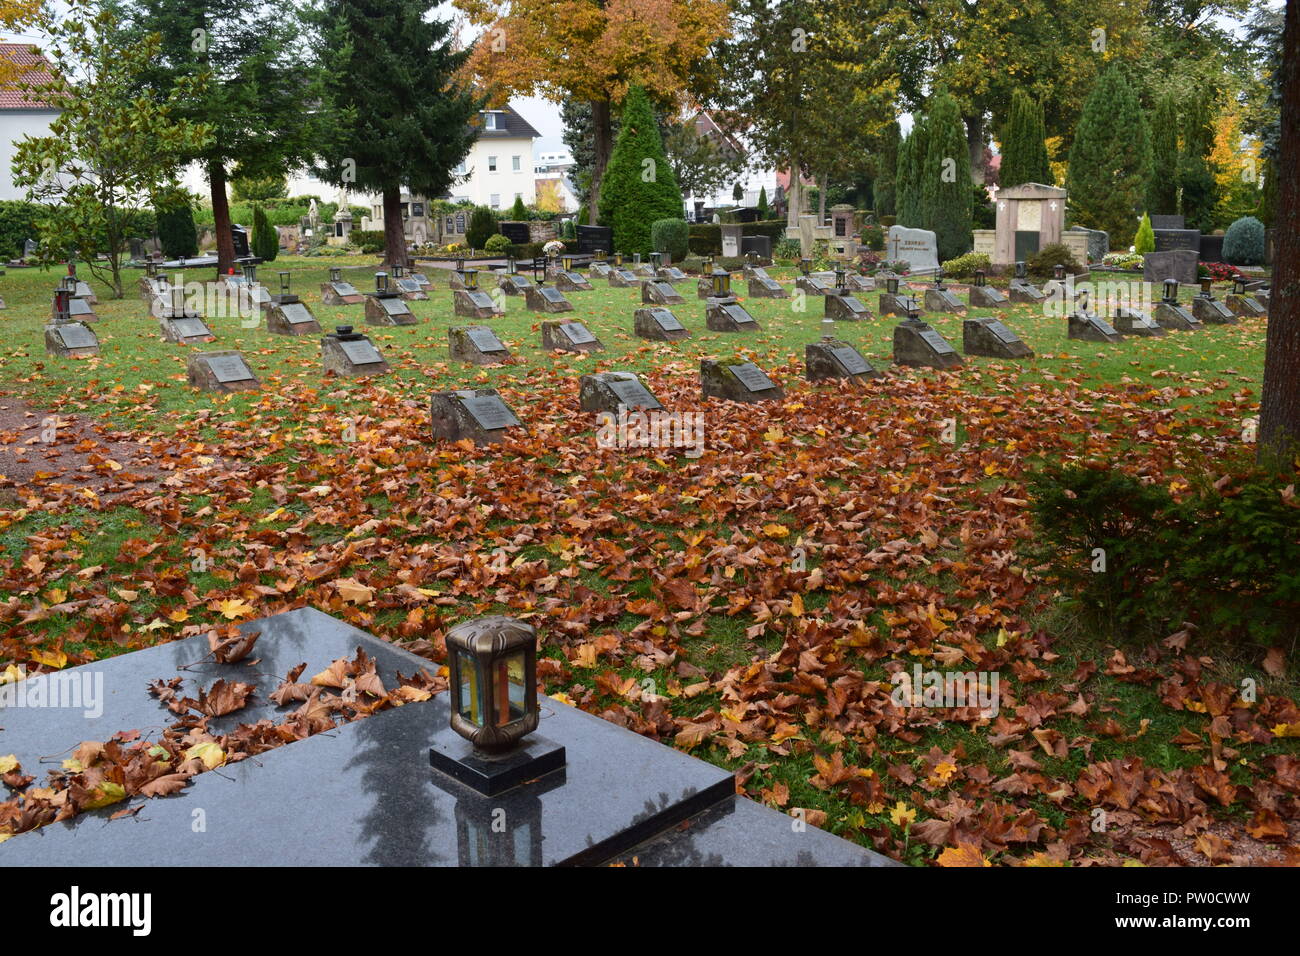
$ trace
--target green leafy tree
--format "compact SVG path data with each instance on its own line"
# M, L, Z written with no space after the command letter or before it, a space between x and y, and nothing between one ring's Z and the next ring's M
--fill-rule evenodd
M160 33L163 44L145 79L157 96L166 96L182 82L195 77L205 78L201 93L183 98L181 117L213 126L214 136L185 158L201 165L209 181L219 268L225 274L235 263L227 185L230 177L252 180L284 175L286 169L308 160L315 151L315 122L319 97L314 85L315 75L304 59L309 48L296 5L279 5L270 0L128 0L139 30Z
M612 227L615 247L626 253L647 253L651 250L650 231L653 221L681 217L683 208L682 196L671 165L666 156L648 99L640 87L632 86L623 105L621 128L601 185L599 216L601 224Z
M1012 103L1002 141L1002 160L998 179L1003 186L1016 186L1028 183L1055 184L1049 161L1045 140L1045 124L1042 104L1017 88L1012 94Z
M1173 96L1165 94L1158 99L1151 120L1152 146L1152 165L1145 196L1146 210L1159 215L1175 215L1178 210L1179 177L1178 116L1177 104Z
M469 53L453 49L451 24L425 16L437 5L427 0L323 0L315 18L324 37L320 49L324 99L329 117L315 173L329 184L382 194L387 263L409 265L402 216L401 190L429 197L445 194L457 180L453 169L464 160L477 136L484 99L456 79Z
M1155 241L1154 232L1148 214L1144 213L1134 240L1134 252L1144 255L1155 250Z
M948 93L941 91L931 99L926 112L926 150L919 183L920 214L923 227L935 231L940 261L956 258L970 250L972 223L972 194L968 151L966 145L965 129L957 103Z
M1229 226L1225 233L1223 245L1223 261L1236 265L1263 265L1265 250L1265 230L1263 224L1254 217L1247 216L1238 219Z
M765 186L760 186L760 192L757 205L760 220L767 220L771 214L771 209Z
M270 222L261 204L253 206L253 220L250 250L254 255L268 262L275 260L278 254L279 248L278 232Z
M881 135L874 185L875 208L878 215L895 215L897 210L897 170L900 142L900 128L896 120L892 120L886 126Z
M231 179L231 191L234 202L264 202L268 200L288 198L287 180L285 175L272 175L254 178L236 177Z
M1067 188L1075 220L1080 225L1107 231L1114 245L1126 246L1132 242L1150 173L1151 161L1150 131L1136 95L1120 67L1112 65L1102 74L1085 104L1070 153Z
M489 238L498 233L497 219L492 210L485 206L475 206L470 215L466 229L466 242L471 249L484 249Z
M921 172L927 148L924 116L914 116L914 124L910 134L900 143L897 171L897 218L900 225L916 228L922 227L923 218L921 196Z
M742 167L741 157L733 150L709 136L698 132L692 118L684 122L671 126L663 141L665 153L672 167L682 194L701 200L711 195L736 178Z
M110 286L114 299L123 296L121 270L129 250L129 239L144 210L174 204L178 195L172 185L182 157L203 146L211 135L210 127L180 117L182 104L203 93L200 80L183 83L160 101L139 93L141 75L158 56L160 41L156 35L128 35L114 8L85 0L72 0L60 11L47 10L39 24L52 42L45 52L51 63L52 81L33 88L32 97L61 105L46 137L24 137L17 145L13 166L15 184L26 188L29 199L48 205L41 222L40 260L47 264L72 255L86 263L93 275Z
M195 225L189 196L180 196L171 199L156 211L156 223L158 239L164 254L170 258L192 258L198 255L199 250L197 229Z

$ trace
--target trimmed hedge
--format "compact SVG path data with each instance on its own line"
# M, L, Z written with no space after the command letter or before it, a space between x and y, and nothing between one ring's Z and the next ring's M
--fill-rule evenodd
M43 207L37 204L20 200L0 200L0 255L7 259L21 256L25 241L29 238L39 242L40 238L37 222L41 216Z
M662 219L654 222L651 227L651 243L653 251L668 254L673 261L679 261L688 255L689 237L689 227L684 219Z
M1224 260L1234 265L1263 265L1265 254L1265 232L1263 224L1257 218L1246 216L1234 221L1225 232L1222 252Z
M350 232L350 241L364 254L376 254L385 250L385 236L382 230L361 230L355 229Z
M722 251L721 240L721 224L705 223L689 225L689 244L690 252L704 256L720 256ZM766 236L770 238L773 248L784 238L787 225L786 220L765 220L741 224L741 236Z

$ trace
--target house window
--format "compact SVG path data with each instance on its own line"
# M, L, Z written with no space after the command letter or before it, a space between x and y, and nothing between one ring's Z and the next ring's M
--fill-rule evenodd
M490 111L485 111L485 129L490 130L497 130L505 128L500 121L498 113Z
M512 158L512 171L517 172L521 171L521 157L518 155L514 155Z
M500 209L500 194L491 194L490 199L490 204L491 208L496 209Z
M458 176L463 176L466 172L466 162L463 160L454 168L453 173Z
M489 172L495 173L497 170L497 156L488 156L488 166Z

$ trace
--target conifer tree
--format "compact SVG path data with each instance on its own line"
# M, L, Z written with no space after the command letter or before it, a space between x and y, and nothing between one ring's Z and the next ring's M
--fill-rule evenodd
M1151 119L1152 147L1152 168L1145 195L1146 208L1148 212L1159 215L1172 215L1178 212L1179 172L1178 124L1178 106L1172 96L1164 95L1157 102Z
M651 250L651 224L660 219L682 219L683 201L672 166L668 161L649 100L642 88L632 85L623 104L619 134L601 185L599 214L600 224L612 227L614 248L627 254L637 253L648 254Z
M1143 203L1151 165L1150 131L1134 91L1118 65L1112 64L1102 73L1085 103L1071 150L1067 184L1070 204L1077 224L1109 232L1112 246L1125 247L1133 241Z
M1041 103L1018 89L1013 92L1011 109L1003 137L1000 182L1002 186L1015 186L1029 183L1054 184L1046 147L1044 112Z
M925 160L920 167L919 196L922 227L935 232L940 261L956 258L970 251L972 223L972 195L969 154L964 123L957 102L946 91L939 91L927 105L925 124Z
M1213 102L1208 92L1202 90L1192 95L1186 107L1183 124L1184 146L1180 157L1178 178L1181 189L1182 211L1188 228L1198 228L1206 233L1215 227L1215 210L1218 204L1220 189L1210 157L1214 144L1213 123Z

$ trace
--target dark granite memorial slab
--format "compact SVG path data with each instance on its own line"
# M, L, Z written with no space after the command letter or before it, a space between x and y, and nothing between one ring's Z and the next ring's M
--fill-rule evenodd
M790 296L788 291L777 281L767 276L763 270L757 268L749 278L747 285L748 297L755 298L786 299Z
M547 350L555 350L590 353L604 350L603 345L583 323L570 320L549 320L541 322L542 347Z
M897 294L887 292L881 293L879 297L879 312L882 316L891 315L907 317L910 309L918 305L910 294L901 291ZM923 314L923 311L918 309L918 314Z
M1162 301L1156 305L1153 316L1154 320L1163 328L1168 330L1189 331L1195 331L1203 328L1202 323L1185 308L1174 303Z
M320 283L321 298L322 304L332 306L341 306L365 303L366 297L361 293L350 283L340 281Z
M747 332L760 330L761 326L734 298L719 299L709 298L706 307L706 325L709 330L721 332Z
M480 446L503 440L507 428L520 426L521 422L493 388L472 390L457 390L435 393L430 397L431 435L436 440L456 441L468 438Z
M677 266L667 266L658 268L656 275L658 279L674 284L680 282L686 281L688 277Z
M530 286L524 290L527 307L531 310L550 313L575 310L572 304L555 286Z
M246 302L248 309L258 309L265 312L274 304L268 290L258 282L254 284L247 284L241 288L241 301Z
M454 308L454 313L459 316L485 319L504 314L504 309L498 309L492 297L480 290L457 289L453 292Z
M203 320L195 316L183 316L181 317L163 317L159 323L164 340L170 342L178 344L188 344L215 341L215 336Z
M267 313L267 331L272 334L287 335L292 336L321 333L321 326L306 305L300 301L288 303L275 303Z
M1072 339L1086 341L1106 343L1117 343L1122 341L1122 337L1106 320L1095 314L1076 311L1068 315L1068 325L1067 338Z
M1008 295L1010 302L1014 304L1039 304L1045 302L1047 297L1042 290L1024 280L1013 279L1009 286Z
M945 369L956 368L963 364L960 355L940 334L925 323L917 321L905 320L895 327L893 338L893 357L896 364L909 366Z
M1143 261L1143 271L1144 281L1159 284L1168 279L1174 279L1183 285L1195 285L1198 280L1198 253L1196 249L1179 249L1168 251L1159 251L1145 254Z
M871 314L860 300L847 292L833 290L827 292L824 297L824 317L839 321L860 321L872 318Z
M1153 229L1154 235L1156 252L1165 252L1179 250L1189 250L1198 255L1200 251L1201 237L1199 230L1193 229Z
M998 319L990 318L968 318L963 321L963 353L968 355L1011 359L1033 357L1033 351L1008 327Z
M342 377L359 377L382 374L390 370L390 366L372 342L364 336L354 333L344 338L335 333L324 336L321 341L322 361L324 372Z
M829 279L812 274L795 277L795 288L804 291L806 295L820 296L834 290L833 277Z
M883 373L873 367L858 350L848 343L834 339L823 339L805 346L805 378L810 381L819 381L831 379L848 379L863 381L882 377Z
M612 268L608 274L608 283L611 288L630 288L636 286L641 280L631 271L624 268Z
M895 867L905 865L807 824L799 829L795 818L741 796L733 796L685 821L673 828L619 855L616 862L627 867L741 867L768 868L803 867Z
M929 311L956 314L964 314L967 310L967 305L959 300L950 290L929 288L924 291L924 310Z
M1223 302L1198 294L1192 298L1192 315L1203 324L1230 325L1238 325L1238 319L1227 307Z
M971 285L969 291L969 305L973 308L995 308L1004 306L1010 302L1007 296L1000 290L989 285L979 286Z
M593 287L588 279L579 272L561 270L556 273L555 280L555 287L562 292L592 291Z
M187 379L190 385L205 391L228 392L232 391L258 389L260 383L240 353L236 351L198 352L189 356L187 363Z
M875 281L873 277L861 275L855 271L849 271L846 275L844 280L845 286L848 290L856 292L862 292L875 291L876 285Z
M77 358L99 355L100 345L95 332L87 326L78 322L48 324L44 329L45 349L49 355Z
M450 355L452 359L479 365L493 364L510 362L512 358L510 351L501 341L493 330L485 326L469 326L467 327L453 327L448 330Z
M402 278L393 280L398 292L405 301L426 301L430 297L422 284L412 277L405 276Z
M1161 337L1167 335L1167 331L1145 313L1118 305L1115 310L1112 319L1112 324L1116 330L1124 336L1145 337Z
M1181 230L1185 228L1185 217L1181 215L1168 215L1150 214L1149 220L1153 230Z
M634 316L634 332L640 338L659 341L676 341L689 338L691 334L668 308L647 308L636 310Z
M685 298L668 282L655 279L643 281L641 285L641 301L646 304L664 305L685 304Z
M84 299L74 297L69 299L68 306L70 316L73 321L87 323L98 322L99 318L89 303ZM52 318L54 317L52 310Z
M196 776L176 795L149 800L139 797L21 834L0 845L0 866L283 866L578 865L603 863L658 837L647 857L669 862L675 825L734 798L733 774L565 705L542 697L542 736L565 748L565 767L488 799L430 767L430 751L449 724L446 694L376 714ZM42 767L41 758L123 730L159 728L175 718L146 691L150 680L180 676L189 697L221 678L256 683L259 688L245 709L210 722L214 734L263 718L281 721L291 708L273 708L265 697L296 664L306 663L305 674L318 673L339 658L354 658L359 647L374 659L384 687L396 687L398 672L409 675L435 666L315 610L304 608L241 625L259 632L256 666L212 664L204 636L150 648L34 680L92 671L103 675L104 715L92 721L79 710L13 708L5 710L5 744L29 769ZM814 854L820 862L839 863L852 858L853 845L817 842ZM786 857L814 845L805 833L791 835ZM756 846L780 855L780 842L772 832ZM110 822L114 812L143 805L140 814ZM204 810L207 828L192 827L196 807ZM730 846L731 852L742 853L745 841Z
M783 389L772 381L762 370L752 363L730 363L704 359L700 364L702 397L715 397L749 403L780 399L784 396Z
M1266 316L1267 308L1254 297L1245 295L1227 294L1225 298L1225 303L1229 310L1236 316L1249 318Z
M370 326L409 326L417 324L418 320L405 301L395 295L378 296L373 294L366 294L365 321Z
M507 295L523 295L526 289L532 286L531 280L521 274L501 274L498 278L497 287Z
M594 261L587 267L590 274L599 278L607 278L612 270L611 264L606 261Z
M582 376L580 380L579 399L582 410L586 412L608 412L617 413L620 407L633 410L650 410L662 408L661 404L633 372L601 372Z

